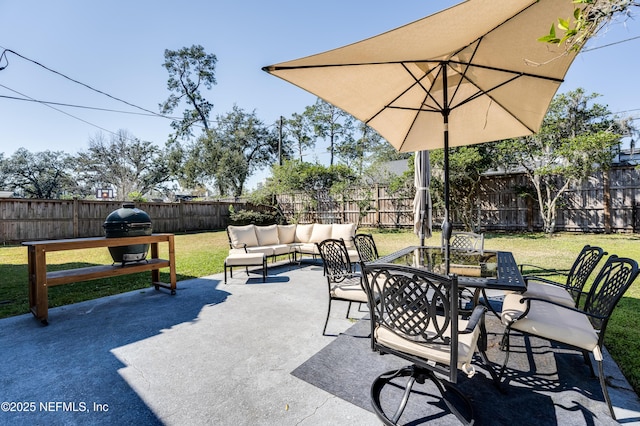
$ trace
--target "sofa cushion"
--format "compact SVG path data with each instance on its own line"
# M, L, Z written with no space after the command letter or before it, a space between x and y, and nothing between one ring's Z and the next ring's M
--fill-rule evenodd
M336 239L343 239L347 247L353 247L353 243L352 238L355 235L356 225L352 223L348 223L346 224L336 224L332 225L331 238Z
M257 246L255 247L247 247L247 253L261 253L268 257L273 256L274 256L275 252L273 246Z
M233 248L243 248L245 244L249 247L254 247L258 245L258 242L255 231L255 225L252 224L244 226L237 226L229 225L227 229L232 247Z
M296 230L296 224L290 225L278 225L278 235L280 244L289 244L295 242Z
M257 240L259 246L266 246L275 245L279 244L278 230L277 225L273 225L263 226L255 226L255 232Z
M316 244L314 243L303 243L298 246L296 250L300 253L319 255L319 251Z
M312 233L310 237L309 242L318 243L328 239L332 238L332 227L335 225L327 224L314 224Z
M295 237L295 243L306 243L310 242L310 239L314 224L299 224L296 226Z

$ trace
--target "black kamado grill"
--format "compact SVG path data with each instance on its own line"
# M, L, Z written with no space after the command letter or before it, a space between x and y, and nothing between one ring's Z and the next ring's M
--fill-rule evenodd
M111 238L140 236L148 236L152 234L152 226L150 216L145 212L135 207L134 203L124 203L121 208L114 211L108 215L103 225L106 237ZM145 260L149 249L149 244L138 244L132 245L113 247L108 247L110 253L115 263L124 263L136 262Z

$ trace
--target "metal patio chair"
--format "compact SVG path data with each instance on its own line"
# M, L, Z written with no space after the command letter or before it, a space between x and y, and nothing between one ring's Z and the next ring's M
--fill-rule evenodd
M378 251L374 240L372 234L364 234L360 233L355 235L352 239L355 247L358 253L359 258L361 262L371 262L379 258Z
M476 252L483 253L484 251L484 234L480 234L471 232L454 231L451 236L450 243L450 249L460 251ZM444 239L443 241L443 247L444 245Z
M362 263L364 284L370 299L372 349L383 354L388 353L409 361L411 365L382 374L375 379L371 387L371 399L374 410L385 425L394 425L399 422L411 396L421 393L413 389L416 382L421 384L428 380L434 383L449 410L463 423L472 424L474 420L473 408L469 399L455 386L459 370L471 377L476 372L471 362L476 350L480 353L495 383L499 385L498 378L482 349L486 347L486 332L484 324L485 307L477 306L467 321L458 316L458 280L454 274L448 277L432 273L424 269L388 264ZM391 404L389 390L396 390L399 406L396 410L383 409ZM380 295L378 303L372 303L374 295ZM403 377L407 379L406 384L400 383Z
M623 295L639 274L637 261L612 255L608 259L598 274L585 300L584 307L580 309L544 299L513 293L506 296L503 304L502 321L506 327L501 346L506 352L504 363L500 371L500 378L502 379L509 359L510 337L512 331L539 337L574 348L582 352L585 362L589 367L593 377L595 374L589 352L598 363L599 379L603 394L613 420L615 416L608 393L603 368L603 342L607 325L612 312Z
M325 275L327 279L329 299L327 315L323 329L323 335L326 335L326 330L330 315L332 302L335 301L344 301L348 302L348 306L346 318L349 318L352 303L356 302L360 304L367 303L368 299L361 282L361 275L354 272L352 266L347 248L343 239L327 239L319 243L316 243L321 257L323 261Z
M585 245L576 258L573 264L568 272L560 270L547 269L528 264L519 265L522 272L524 265L537 271L523 276L527 284L527 290L524 294L530 297L537 297L550 300L570 306L579 307L581 298L584 293L584 288L588 279L600 261L607 253L600 247ZM549 275L564 276L565 278L564 282L550 279Z

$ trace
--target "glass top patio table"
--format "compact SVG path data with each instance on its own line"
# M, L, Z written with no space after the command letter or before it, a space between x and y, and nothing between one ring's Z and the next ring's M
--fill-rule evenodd
M511 252L497 251L469 252L450 249L450 266L449 271L458 275L459 286L481 289L504 290L522 292L526 291L526 285L513 256ZM433 272L445 275L444 250L440 247L418 246L410 246L389 255L378 258L374 263L389 263L428 269Z

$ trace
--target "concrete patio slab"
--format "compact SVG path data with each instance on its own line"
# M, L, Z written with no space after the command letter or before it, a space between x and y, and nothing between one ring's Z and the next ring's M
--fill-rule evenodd
M260 273L247 275L241 270L224 286L222 274L179 282L176 296L148 289L50 309L49 326L43 326L29 314L0 320L0 404L0 424L24 425L119 424L154 425L376 425L380 423L374 414L292 375L293 371L337 338L321 336L327 305L326 282L320 265L303 262L301 266L270 266L267 282L263 284ZM640 402L610 361L605 370L616 378L611 393L621 424L640 423ZM336 303L328 327L328 333L343 333L355 323L344 318L347 304Z

